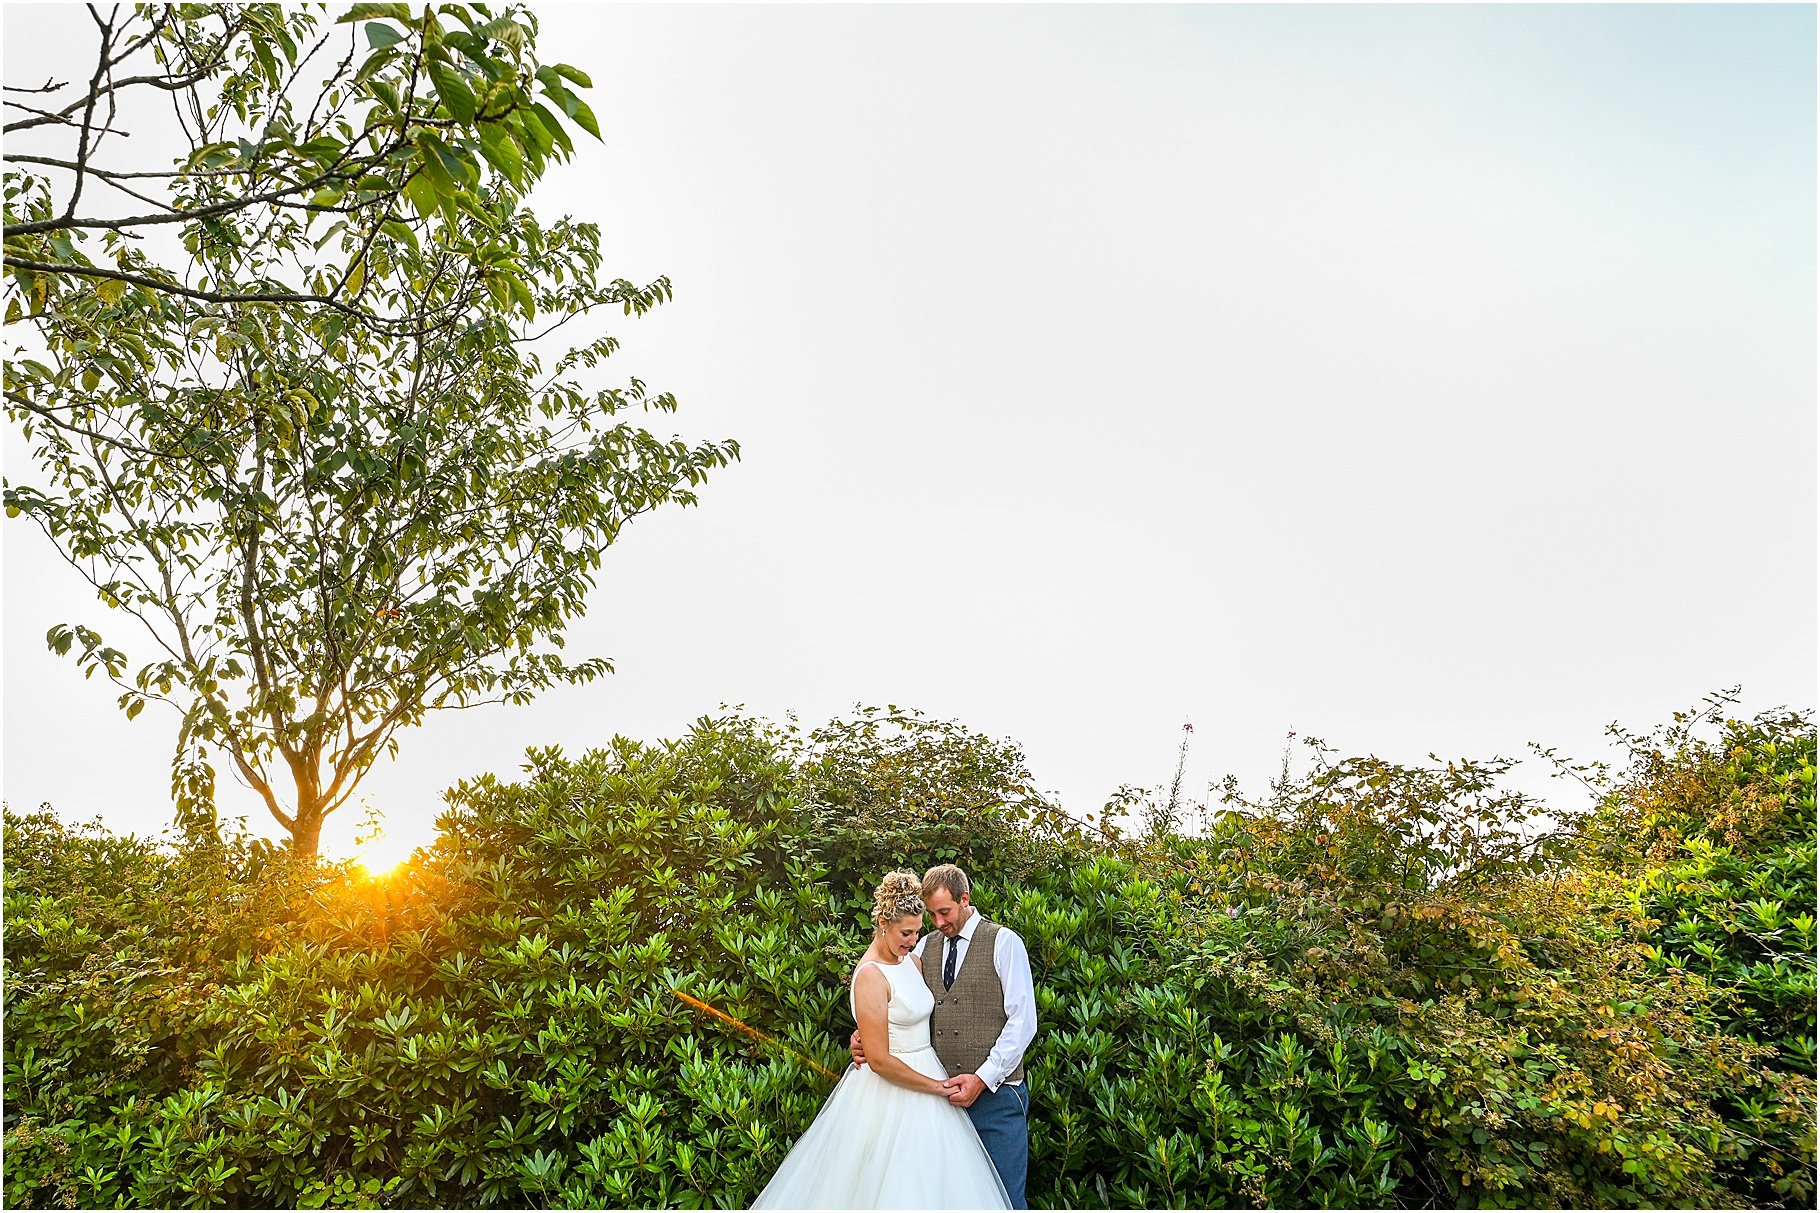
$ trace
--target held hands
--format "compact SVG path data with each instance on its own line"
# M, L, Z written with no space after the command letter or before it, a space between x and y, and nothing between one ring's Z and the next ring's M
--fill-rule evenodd
M951 1104L963 1108L971 1106L986 1089L984 1082L975 1074L969 1073L941 1082L939 1093L945 1095ZM866 1056L860 1033L856 1030L851 1035L849 1044L850 1052L854 1066L866 1065Z
M966 1073L954 1077L943 1084L943 1091L948 1097L950 1103L963 1108L971 1106L986 1090L985 1084L976 1074Z

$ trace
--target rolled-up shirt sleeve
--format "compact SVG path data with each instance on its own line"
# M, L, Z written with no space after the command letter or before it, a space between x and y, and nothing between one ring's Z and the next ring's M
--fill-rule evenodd
M1017 1070L1035 1034L1037 1023L1033 983L1027 950L1023 941L1015 932L1001 925L994 947L994 967L1004 993L1007 1022L987 1058L976 1073L988 1088L995 1092L1006 1078Z

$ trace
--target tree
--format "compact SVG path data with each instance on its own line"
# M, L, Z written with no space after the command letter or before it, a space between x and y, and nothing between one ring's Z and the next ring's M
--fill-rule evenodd
M639 315L669 297L669 283L601 282L598 228L568 219L544 224L523 204L524 192L557 153L560 123L520 104L546 70L533 67L534 25L451 4L411 19L402 6L357 5L350 16L380 13L406 25L369 24L375 57L341 60L322 97L345 97L392 72L407 42L438 90L425 122L404 159L388 161L399 190L352 181L347 204L276 197L184 221L185 281L211 284L203 293L105 277L83 283L8 276L9 309L28 301L37 350L16 346L7 369L8 414L20 423L43 483L6 485L6 511L35 521L106 603L143 623L157 652L136 664L87 625L53 627L49 644L115 681L129 718L156 700L180 712L172 785L181 821L211 830L215 752L261 797L301 855L314 856L324 818L349 799L372 762L430 710L526 700L554 683L587 681L611 668L601 658L570 662L560 653L565 625L581 613L605 551L630 519L670 502L689 506L707 473L737 457L737 444L662 439L626 414L677 407L633 378L624 387L588 388L580 380L617 348L605 335L551 357L550 332L605 304ZM284 74L263 64L254 40L246 70L216 66L213 86L253 116L284 112ZM172 189L190 205L237 179L185 171ZM9 223L17 196L44 214L44 182L8 173ZM101 237L140 278L157 276L114 227ZM285 298L270 285L301 281L332 300ZM177 9L179 23L230 19L210 6ZM258 148L227 153L243 166L258 160ZM452 134L465 115L478 125L472 136Z
M200 301L312 303L379 320L362 257L379 233L432 228L469 257L483 254L483 245L462 239L458 213L473 210L474 167L484 161L521 188L573 153L569 123L599 138L598 123L579 93L591 84L584 72L564 64L539 65L534 55L535 19L513 4L494 17L486 6L446 5L414 15L406 3L360 3L324 29L321 6L189 4L86 9L97 31L95 69L86 81L7 86L6 260L12 287L7 322L98 282L114 293L128 286ZM271 224L303 215L332 218L343 255L291 264L253 256ZM200 241L243 249L242 259L184 259L181 274L145 252L143 238L176 229L194 255ZM173 167L144 169L118 141L133 135L174 140L184 149ZM455 323L461 313L391 313L394 323ZM114 265L97 264L78 245L95 235ZM168 104L173 115L165 128L153 120Z

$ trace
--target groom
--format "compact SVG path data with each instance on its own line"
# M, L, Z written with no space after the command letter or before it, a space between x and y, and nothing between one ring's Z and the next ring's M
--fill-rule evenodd
M989 921L970 905L970 880L958 866L943 863L926 872L921 893L938 931L924 935L912 953L935 1000L929 1028L937 1056L948 1072L949 1102L966 1109L1001 1178L1014 1209L1026 1209L1029 1096L1024 1081L1023 1056L1037 1029L1034 991L1026 946L1014 931ZM856 1064L865 1062L857 1031L849 1045Z

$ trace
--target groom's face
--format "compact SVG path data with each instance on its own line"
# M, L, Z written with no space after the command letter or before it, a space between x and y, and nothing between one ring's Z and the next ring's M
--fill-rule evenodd
M925 898L926 907L933 918L937 928L945 937L953 937L961 930L971 913L970 894L963 894L957 902L946 888L939 887Z

